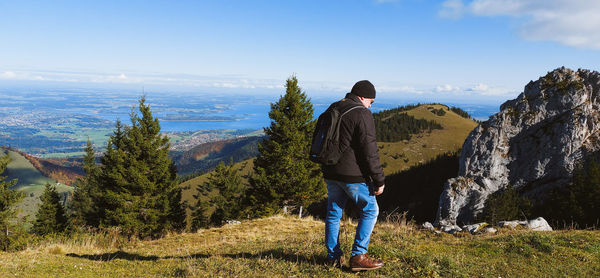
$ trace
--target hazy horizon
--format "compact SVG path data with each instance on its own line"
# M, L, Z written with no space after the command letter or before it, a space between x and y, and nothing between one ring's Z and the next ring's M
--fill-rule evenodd
M374 83L381 98L426 99L436 96L440 101L471 102L491 104L516 97L527 83L561 66L596 70L600 60L600 22L594 19L600 8L600 3L592 0L511 1L507 0L448 0L426 1L412 0L308 1L104 1L98 2L65 0L61 1L0 1L0 24L7 27L0 30L4 42L0 47L0 88L17 84L47 89L59 86L165 92L194 93L199 90L224 94L281 94L285 79L295 74L308 94L342 95L358 80L368 79Z

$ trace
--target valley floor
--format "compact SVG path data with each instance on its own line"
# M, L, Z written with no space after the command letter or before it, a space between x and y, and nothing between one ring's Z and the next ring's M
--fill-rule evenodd
M0 277L243 277L357 277L348 270L324 266L325 252L323 245L324 222L309 219L299 219L289 216L276 216L268 218L242 222L242 224L202 230L196 233L174 234L152 241L125 241L119 237L108 234L98 235L77 235L67 239L48 239L37 245L16 253L0 253ZM377 224L370 245L370 254L383 259L387 263L382 269L361 273L365 277L600 277L600 231L574 231L534 232L519 230L500 230L497 235L441 234L417 230L414 226L397 223L382 222ZM341 231L342 248L348 256L354 234L355 224L344 222Z

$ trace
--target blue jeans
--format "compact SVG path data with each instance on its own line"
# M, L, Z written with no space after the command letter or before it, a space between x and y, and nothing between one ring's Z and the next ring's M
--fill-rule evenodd
M357 227L351 255L353 256L367 253L371 234L377 220L379 210L376 198L371 187L364 183L347 183L325 179L327 185L328 193L328 199L327 214L325 222L325 242L329 259L336 259L343 255L340 248L339 237L340 222L344 208L348 199L352 200L360 210L360 219Z

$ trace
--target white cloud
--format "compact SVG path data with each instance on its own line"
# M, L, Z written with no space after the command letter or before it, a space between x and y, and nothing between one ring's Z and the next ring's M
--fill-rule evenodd
M83 72L33 71L0 71L0 80L43 81L77 83L116 84L136 84L148 86L170 86L197 88L249 89L284 90L285 80L261 79L253 79L242 76L207 76L128 73L106 74ZM383 96L400 96L439 97L443 95L447 97L490 96L513 98L517 93L513 90L492 87L482 83L473 85L463 84L459 86L447 84L436 86L415 86L408 84L377 82L377 91ZM313 81L308 80L300 82L302 89L308 93L326 93L339 94L349 92L352 84L347 82L321 81Z
M215 87L228 88L239 88L240 86L230 83L213 83L214 88Z
M500 87L492 87L486 84L480 83L466 89L465 92L476 95L487 96L502 96L507 98L507 99L515 96L519 93L514 90L509 89Z
M257 88L257 86L252 84L250 84L248 80L241 80L237 81L231 80L234 82L218 82L212 83L212 87L223 88L232 88L236 89L238 88L249 89L253 89ZM261 86L261 88L269 88L269 86Z
M0 80L17 80L21 81L24 80L28 80L43 81L47 79L42 76L30 72L12 71L5 71L1 73L0 74Z
M442 8L438 13L439 16L443 18L449 18L456 19L460 18L463 14L465 8L463 3L462 0L449 0L442 3Z
M76 83L123 84L157 85L187 87L207 87L230 88L255 89L255 88L276 89L283 88L284 80L254 79L245 78L242 76L208 76L161 74L129 73L109 74L82 72L47 71L0 71L0 80L41 81Z
M482 92L480 91L485 91L489 90L489 86L485 84L481 83L476 85L473 87L469 89L472 91L477 91Z
M10 71L6 71L1 74L0 73L0 78L3 79L16 79L17 77L17 76L14 72Z
M424 90L421 90L416 88L412 86L395 86L385 85L386 84L377 86L377 91L385 92L398 93L421 94L425 93L424 92Z
M437 86L435 89L436 92L456 92L460 90L460 88L458 87L453 86L448 84L440 86Z
M517 30L520 36L528 40L537 40L554 41L569 46L580 48L596 49L600 50L600 5L600 1L596 0L548 0L544 1L536 0L473 0L465 4L460 0L448 0L443 3L439 13L440 17L458 17L465 13L469 13L476 16L504 16L518 19Z

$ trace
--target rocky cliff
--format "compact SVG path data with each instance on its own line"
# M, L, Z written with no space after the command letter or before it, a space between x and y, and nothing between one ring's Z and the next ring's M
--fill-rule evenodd
M533 200L543 200L547 189L557 186L562 186L569 182L575 167L586 156L600 150L600 112L600 72L585 70L574 71L563 67L550 72L536 81L529 82L522 93L515 100L510 100L501 105L500 112L492 116L473 130L464 143L460 160L458 177L447 180L441 195L436 220L437 225L460 225L473 222L483 208L485 201L489 195L510 185Z

